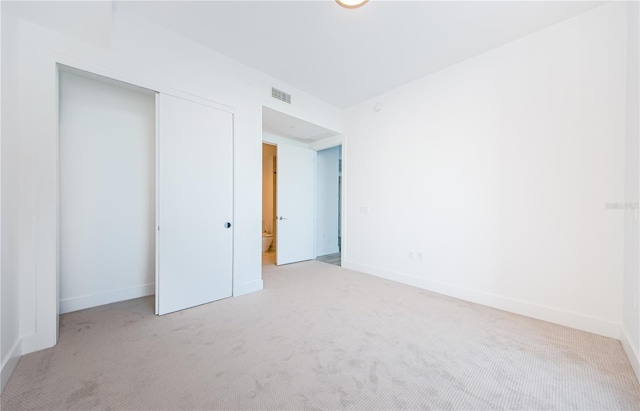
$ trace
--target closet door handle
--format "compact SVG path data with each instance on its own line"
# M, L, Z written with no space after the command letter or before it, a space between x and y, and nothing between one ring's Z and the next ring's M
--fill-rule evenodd
M229 222L226 222L224 226L225 226L226 229L228 229L233 225Z

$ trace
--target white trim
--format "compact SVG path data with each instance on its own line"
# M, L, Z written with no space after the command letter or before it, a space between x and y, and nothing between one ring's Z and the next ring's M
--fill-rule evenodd
M45 345L44 344L42 336L37 333L37 331L31 334L23 335L21 339L21 352L23 355L51 347L57 344L57 335L58 333L56 329L56 340L52 343ZM55 324L58 324L57 320Z
M317 158L318 156L317 151L313 151L313 177L312 181L313 187L313 209L312 213L313 227L313 232L311 233L313 241L313 259L317 258L317 251L318 243L317 239L318 227L318 186L317 182L318 176L318 165ZM277 194L276 197L277 200Z
M330 137L317 141L309 143L309 148L314 149L312 150L318 151L339 146L343 144L343 135L339 135Z
M154 147L155 153L155 181L154 179L155 205L154 245L155 263L155 267L154 274L155 284L154 288L156 297L154 307L154 313L159 316L159 304L160 294L158 286L160 282L159 277L159 273L160 259L158 250L159 246L159 221L160 223L159 190L160 173L159 164L159 157L160 153L159 148L159 132L158 132L160 124L159 120L160 100L160 93L155 93L155 137L155 143Z
M629 336L625 327L621 325L620 330L620 341L624 351L628 358L630 362L632 368L638 381L640 382L640 356L634 348L631 343Z
M268 144L276 146L280 144L286 144L299 147L309 148L309 144L296 140L290 138L268 133L263 132L262 138L262 142Z
M234 297L243 295L262 290L263 288L263 279L253 280L255 281L246 282L241 285L236 289L234 289L233 297Z
M201 97L155 82L146 80L108 69L104 67L84 61L59 53L54 53L54 61L64 72L65 66L74 69L101 76L143 88L154 92L168 94L173 96L216 108L233 114L236 110L232 107L206 98Z
M4 389L17 365L20 359L21 355L21 339L18 339L14 344L9 352L7 356L2 362L2 366L0 372L0 394Z
M65 299L60 299L59 304L59 310L61 314L116 302L152 295L155 293L155 284L151 283L138 286L114 290L80 297Z
M340 215L340 230L341 243L339 244L341 255L341 267L348 261L347 255L347 245L345 240L348 236L347 221L346 217L348 196L346 190L348 179L347 167L348 163L346 159L348 154L348 142L346 138L343 138L341 149L341 158L342 162L340 174L341 176L341 191L340 208L341 206Z
M5 373L5 366L12 357L10 355L7 360L1 359L2 363L0 369L0 393L2 392L12 372L15 367L15 364L11 366L7 367L7 371ZM0 233L2 232L2 225L1 218L2 214L1 209L2 199L1 180L2 182L1 173L1 148L0 150ZM1 88L1 78L2 80L1 69L2 65L1 62L2 58L2 54L0 52L0 90ZM1 126L2 121L2 117L1 115L2 111L1 102L2 99L0 99L0 130L3 130ZM0 250L2 249L2 237L0 234ZM1 313L2 307L0 304L0 318L2 318ZM0 23L2 20L1 13L1 6L0 9ZM19 319L19 314L14 311L14 313ZM2 44L1 37L1 29L0 32L0 44ZM0 143L2 140L1 131L0 132ZM0 255L0 267L2 266L1 261L1 252ZM2 333L1 326L0 329L0 337ZM19 338L17 343L16 341L16 347L19 340ZM1 339L0 341L0 347L1 345ZM2 282L0 279L0 284ZM1 273L0 278L1 280ZM19 307L19 300L18 305Z
M236 188L236 167L237 163L236 152L236 144L237 116L232 112L231 131L232 135L231 142L231 154L232 158L231 171L231 185L232 189L231 204L231 213L229 222L232 222L231 231L231 297L235 297L236 270L235 253L236 249L235 245L236 239L236 229L235 225L236 207L237 203L236 196L237 195ZM260 146L260 152L262 152L262 143ZM260 278L262 277L261 270L260 272Z
M611 322L606 320L577 313L488 293L445 283L429 280L402 273L390 271L378 268L351 262L343 258L343 267L412 286L471 302L545 321L612 338L619 339L620 335L620 324Z

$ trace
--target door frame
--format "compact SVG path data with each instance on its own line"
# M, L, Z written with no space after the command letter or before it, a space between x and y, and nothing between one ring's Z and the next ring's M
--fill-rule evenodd
M277 246L277 237L278 233L277 226L277 221L275 220L277 213L277 148L278 144L276 143L267 141L263 139L261 143L261 150L264 151L264 145L268 145L274 147L276 151L276 155L274 158L274 173L272 177L273 185L273 205L272 203L273 211L273 215L269 218L272 218L272 246L275 252L275 257L277 262L277 255L278 251ZM263 182L260 187L261 187L261 203L264 204L264 174L261 180ZM264 157L262 157L263 166L262 169L262 173L264 173ZM262 221L264 218L264 214L262 214ZM263 210L263 204L260 210ZM261 231L262 233L262 226Z
M347 222L345 218L346 213L347 195L346 189L345 189L348 178L348 174L345 166L347 155L347 140L342 134L313 143L308 146L315 151L319 151L339 146L341 146L341 165L342 163L340 174L341 178L340 191L340 202L339 217L341 244L340 245L340 258L341 266L344 266L345 261L347 260L347 248L345 238L347 238Z
M317 152L326 149L341 146L341 157L342 161L340 195L340 232L342 241L340 246L341 260L341 267L346 260L346 251L347 249L345 239L347 235L347 227L345 217L347 199L345 187L346 187L347 175L345 164L347 147L346 140L343 135L339 135L327 138L310 144L306 144L280 136L267 133L263 131L263 137L261 142L264 144L269 144L277 147L280 144L292 144L307 148ZM317 220L314 216L314 253L317 254L315 241L315 237L317 230ZM262 185L260 185L260 195L262 199ZM317 186L314 192L317 198ZM262 273L265 270L261 269Z
M336 145L333 139L331 145L320 145L315 149L317 153L318 152L333 148L340 147L341 151L340 158L338 162L338 199L339 203L338 210L338 229L337 233L338 237L338 249L342 260L342 245L344 242L341 243L341 239L343 236L342 226L343 222L342 220L343 216L343 187L344 183L342 162L344 146L341 139ZM316 187L316 202L318 197L318 191ZM318 254L318 248L316 244L316 254ZM316 173L317 171L317 164L316 166ZM316 226L317 229L317 223Z

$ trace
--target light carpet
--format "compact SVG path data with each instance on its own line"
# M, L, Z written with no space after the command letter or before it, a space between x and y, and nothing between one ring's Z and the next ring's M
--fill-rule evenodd
M160 317L153 315L153 297L137 299L62 315L59 345L22 357L3 394L2 410L43 409L188 410L203 409L432 409L455 410L518 409L640 409L640 388L618 341L435 294L316 261L264 269L265 290Z

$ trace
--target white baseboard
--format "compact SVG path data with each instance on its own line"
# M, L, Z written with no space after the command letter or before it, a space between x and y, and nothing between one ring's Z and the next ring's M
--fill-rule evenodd
M352 262L343 260L343 268L350 269L434 292L467 301L549 322L558 324L608 337L618 339L620 338L620 324L598 318L523 301L466 288L416 277L411 275L395 272Z
M256 280L244 283L234 288L233 296L235 297L261 290L263 289L263 279L258 279L260 280Z
M6 357L2 361L0 373L0 393L3 391L12 374L20 359L21 355L21 341L19 338L14 344Z
M629 359L630 363L639 382L640 382L640 355L633 346L630 339L625 327L621 327L620 332L620 341L623 348L626 354Z
M60 314L71 312L93 307L145 296L152 295L155 293L155 284L151 283L133 287L109 291L102 293L60 300Z
M335 254L339 252L340 251L338 246L335 247L329 248L328 248L321 250L317 252L317 257L318 257L331 254Z

